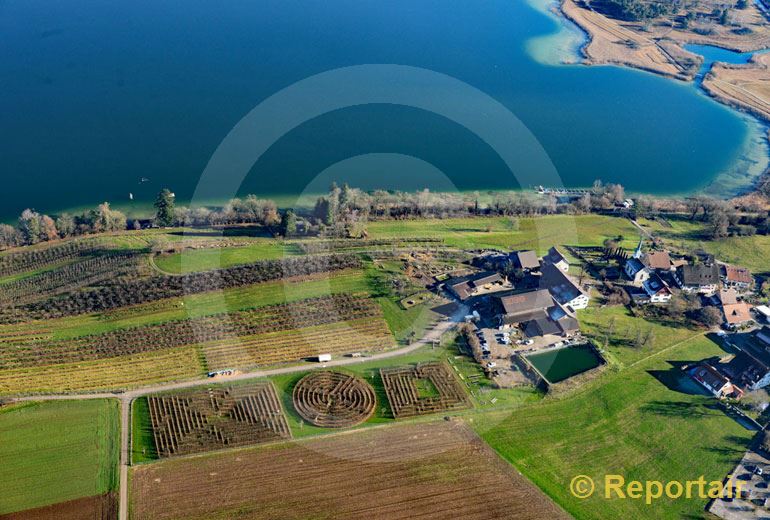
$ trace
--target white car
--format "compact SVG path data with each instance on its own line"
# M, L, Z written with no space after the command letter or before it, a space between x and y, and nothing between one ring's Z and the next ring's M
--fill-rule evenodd
M487 368L493 368L497 366L495 362L488 362L487 364Z
M534 341L533 339L526 339L522 341L523 346L524 345L531 345L535 342Z

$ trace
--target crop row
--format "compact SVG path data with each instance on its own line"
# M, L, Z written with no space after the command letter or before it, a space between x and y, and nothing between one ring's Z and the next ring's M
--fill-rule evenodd
M164 323L118 330L106 333L84 336L70 340L52 341L36 341L15 343L0 343L0 366L11 367L34 366L119 356L220 340L235 342L240 337L313 326L341 321L381 316L381 309L372 299L344 294L339 294L262 307L228 314L220 314L191 319L170 321Z
M33 319L47 319L103 311L167 298L244 286L266 281L357 267L361 265L360 259L353 255L321 255L314 256L287 258L279 260L267 260L245 265L203 272L192 273L180 276L158 276L145 279L120 281L110 286L88 291L83 291L26 305L0 313L0 321L15 322Z
M387 325L382 318L365 318L357 321L339 322L320 326L274 333L261 334L254 337L216 342L203 346L207 366L212 370L235 368L246 368L284 363L302 360L324 354L346 354L358 352L374 352L392 348L395 344L393 337Z
M40 268L66 260L79 257L94 251L95 247L92 241L77 240L35 249L24 250L17 252L7 253L0 255L0 278Z
M54 365L42 367L32 367L0 370L0 394L37 393L53 393L121 388L126 388L162 382L192 378L201 374L202 369L196 348L189 347L133 356L127 356L96 361Z
M430 362L411 367L381 369L380 373L393 414L395 418L409 417L439 412L467 406L469 402L467 395L452 371L446 363ZM420 391L420 387L431 389L429 393L434 395L425 395Z
M24 303L62 293L74 291L86 286L132 274L138 275L138 256L130 253L119 253L102 255L66 264L56 269L0 285L0 305L11 303L15 304Z

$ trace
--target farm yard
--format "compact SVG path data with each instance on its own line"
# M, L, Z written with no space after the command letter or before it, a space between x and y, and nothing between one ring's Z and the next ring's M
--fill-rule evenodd
M560 519L568 516L492 452L462 422L440 422L364 430L356 433L198 457L165 461L133 468L131 482L131 518L137 520L242 518L247 519L306 518L457 518L479 519L496 518L538 519L543 518Z
M265 382L229 387L214 387L174 394L151 395L146 398L154 440L154 449L160 457L197 453L229 447L234 447L290 438L290 432L272 384Z
M113 519L115 501L110 494L116 490L119 435L117 400L102 399L83 401L55 401L13 404L0 408L0 516L28 520L48 518L100 518ZM102 512L103 516L89 516L94 511Z
M452 410L469 406L469 399L452 370L445 363L427 363L409 367L380 369L381 376L394 418L403 418Z

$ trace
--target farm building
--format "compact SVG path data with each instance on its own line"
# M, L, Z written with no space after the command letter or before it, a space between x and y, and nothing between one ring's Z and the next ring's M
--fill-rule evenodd
M543 258L543 264L549 264L556 267L559 270L565 273L569 271L569 263L562 253L555 247L551 247L548 252Z
M483 272L470 276L451 279L445 282L445 288L463 302L471 297L486 292L491 292L509 287L506 280L499 273L493 272Z
M683 265L677 268L674 274L674 279L679 287L686 292L695 292L708 295L714 294L719 287L720 278L718 266L713 263L711 264Z
M589 299L588 295L563 271L553 264L545 263L542 269L543 274L540 281L540 286L548 290L556 302L563 306L576 310L584 309L588 306Z
M515 293L496 296L493 301L493 307L499 323L512 325L529 321L535 319L544 319L548 317L547 309L555 304L548 290L543 289L519 293Z
M535 251L529 250L527 251L518 251L511 254L512 261L516 267L525 271L530 271L540 269L540 261Z

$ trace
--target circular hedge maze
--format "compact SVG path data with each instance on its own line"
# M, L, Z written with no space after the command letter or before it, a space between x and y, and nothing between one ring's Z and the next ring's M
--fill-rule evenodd
M293 405L302 418L316 426L330 428L340 428L353 426L366 420L373 414L376 404L375 390L365 380L347 374L331 371L321 371L311 373L301 379L293 389Z

